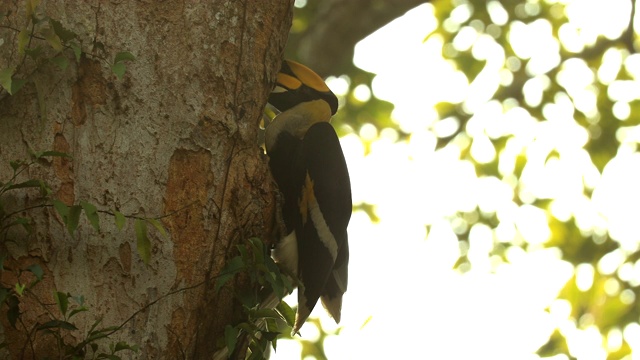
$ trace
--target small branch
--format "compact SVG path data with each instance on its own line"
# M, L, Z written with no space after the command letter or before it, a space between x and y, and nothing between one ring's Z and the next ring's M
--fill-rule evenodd
M139 220L152 219L156 220L160 220L164 218L172 216L190 207L199 202L199 201L196 200L186 205L167 214L162 215L154 217L144 217L133 215L125 215L123 214L125 218ZM96 212L113 216L116 214L108 210L97 210Z
M18 319L20 323L23 327L27 335L27 341L24 345L22 349L22 353L21 358L24 358L25 353L27 345L28 343L32 352L32 355L35 359L35 350L33 340L31 336L34 328L35 330L35 324L32 330L28 330L21 317L18 318Z
M220 208L224 210L225 202L225 197L227 190L232 162L234 157L234 153L237 141L237 137L234 137L228 161L226 172L224 179L221 196L221 201ZM218 226L216 232L215 239L210 243L212 244L211 251L211 258L209 262L208 270L206 274L207 281L209 281L209 275L212 270L214 262L215 254L214 248L217 241L220 237L224 213L220 212L218 222ZM225 252L227 252L230 247L230 244L227 244L227 248Z
M127 319L120 325L115 329L105 335L108 336L120 330L137 315L145 311L152 306L161 300L167 297L180 292L189 290L194 289L204 284L205 282L204 280L194 285L174 290L164 295L153 301L136 311Z
M28 211L38 208L54 207L50 204L41 204L39 205L35 205L20 209L7 214L2 218L7 219L21 212ZM16 225L20 225L18 224L13 224Z

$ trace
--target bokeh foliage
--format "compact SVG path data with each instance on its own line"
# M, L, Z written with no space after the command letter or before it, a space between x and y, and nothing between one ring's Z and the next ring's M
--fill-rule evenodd
M449 22L451 29L440 26L432 36L442 36L446 47L450 45L463 27L470 26L480 34L489 33L504 50L506 59L519 60L520 66L511 70L512 79L501 84L492 98L502 104L515 102L539 122L549 121L544 108L557 101L558 97L569 98L575 109L569 116L589 134L584 146L596 168L601 172L607 163L617 155L622 144L616 135L621 127L636 126L640 115L636 99L630 102L631 113L625 118L617 119L612 110L616 101L609 95L608 88L613 81L631 79L635 76L621 67L614 78L601 82L598 73L609 52L617 52L624 59L635 52L635 34L631 20L636 4L630 6L628 28L617 37L611 38L600 36L582 49L567 49L562 41L558 41L560 59L557 65L544 72L532 74L527 65L530 59L519 58L510 41L515 22L526 24L542 21L550 25L553 36L558 39L561 28L568 23L564 2L550 1L510 1L502 2L470 1L440 1L435 3L437 16L441 24ZM640 295L637 285L621 278L618 271L602 274L599 265L605 255L620 251L620 244L601 231L586 231L578 226L575 218L557 219L550 211L554 198L522 199L516 188L514 202L520 204L529 203L546 211L551 233L550 239L544 246L559 248L562 258L576 266L586 266L595 269L592 285L581 289L577 286L575 277L567 283L558 297L571 303L571 318L575 320L579 329L597 328L605 340L611 331L618 333L629 324L637 323L639 318L638 305L634 300ZM574 96L570 85L559 82L563 68L585 64L593 79L588 83L589 91L597 97L592 108L580 106L578 96ZM446 54L469 79L474 79L484 64L473 57L471 46L467 51L453 50ZM537 351L542 356L560 354L573 355L562 332L555 331L547 344ZM443 103L439 110L441 119L452 115L460 120L459 134L464 132L473 113L469 113L460 105L454 107ZM527 101L525 91L527 82L536 77L548 80L540 102ZM476 166L478 176L494 176L504 180L505 174L498 170L499 156L493 162ZM622 359L630 354L628 343L624 342L618 346L609 347L609 359ZM460 6L470 10L470 17L465 22L457 23L449 17ZM502 24L495 24L496 15L490 12L490 2L506 14L509 20ZM504 150L506 142L512 135L491 138L498 155ZM625 262L635 265L639 255L638 251L624 251ZM547 155L547 161L564 156L551 147ZM520 178L527 161L516 164L515 175ZM583 193L586 198L591 198L592 188L584 185ZM528 243L506 245L527 248ZM496 223L488 220L487 225L494 228ZM505 244L496 244L496 250ZM476 161L469 154L469 160ZM481 215L478 221L484 221ZM461 234L463 240L467 234Z
M473 83L488 62L474 54L474 45L460 46L456 38L464 31L473 33L477 37L488 35L503 51L505 60L500 73L503 78L489 101L501 105L503 113L516 107L538 123L555 123L550 117L550 107L571 104L566 120L587 136L582 146L592 167L601 175L606 165L620 153L621 149L635 151L636 143L623 135L640 125L640 100L630 95L624 100L612 94L611 86L617 82L636 79L638 75L625 66L627 59L635 54L638 43L632 20L635 14L635 1L629 1L627 22L622 33L611 35L596 35L582 46L573 46L560 38L571 32L588 34L587 24L569 25L567 9L572 1L534 0L487 1L483 0L443 0L432 2L439 27L426 38L439 37L443 43L443 55ZM630 277L620 269L639 268L640 252L637 247L622 247L620 241L610 236L605 224L586 224L574 214L564 217L553 213L552 208L557 204L555 195L536 196L526 192L521 181L528 165L532 167L526 145L517 155L512 171L506 171L499 161L516 134L508 131L482 135L489 138L496 154L491 161L478 161L470 150L477 132L477 124L471 124L476 109L462 103L441 103L436 106L438 118L432 125L435 129L439 120L454 119L458 128L438 138L436 147L461 146L460 157L473 163L478 177L492 177L513 185L513 202L518 206L532 206L544 211L550 231L548 239L541 244L532 244L517 235L512 241L494 241L494 249L489 255L503 262L510 261L505 254L512 246L528 251L539 246L558 249L563 259L578 269L593 269L592 284L579 286L577 276L572 278L558 296L559 301L570 305L570 317L577 329L597 331L610 360L630 357L631 348L623 334L630 323L637 325L640 313L636 299L640 296L639 280ZM375 125L379 132L386 128L395 129L398 142L405 141L411 134L403 132L391 115L392 105L374 97L363 102L353 95L356 87L363 84L371 87L374 76L353 66L345 75L350 89L340 98L343 105L336 118L340 131L357 133L364 126ZM544 69L534 68L533 57L523 56L512 42L515 28L534 25L550 29L551 44L557 44L557 61ZM451 222L461 242L469 242L469 231L476 224L484 224L495 232L501 221L496 215L477 208L469 213L462 213ZM571 359L577 357L562 331L556 330L538 353L542 357L564 354ZM305 22L314 10L314 0L297 10L291 37L306 30ZM550 146L546 151L543 162L545 166L568 156L563 148ZM595 186L582 178L582 196L587 201L591 200ZM462 254L456 266L461 271L466 271L474 265ZM576 69L581 71L582 77L563 80L566 74ZM614 255L620 259L612 270L603 265ZM621 63L606 75L604 71L616 58ZM376 211L366 205L360 205L369 213ZM466 224L460 231L460 220ZM632 212L635 204L627 204ZM574 135L566 133L567 141Z

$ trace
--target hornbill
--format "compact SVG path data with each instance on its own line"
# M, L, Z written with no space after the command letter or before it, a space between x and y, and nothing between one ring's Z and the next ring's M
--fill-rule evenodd
M285 60L277 77L276 87L267 100L280 112L266 128L265 143L272 175L283 195L282 218L286 232L272 251L273 259L298 278L301 284L298 290L298 308L292 333L297 333L320 298L324 307L338 324L341 317L342 298L347 288L349 255L347 229L352 210L350 181L347 167L337 134L329 121L338 108L338 100L319 75L303 65L292 61Z

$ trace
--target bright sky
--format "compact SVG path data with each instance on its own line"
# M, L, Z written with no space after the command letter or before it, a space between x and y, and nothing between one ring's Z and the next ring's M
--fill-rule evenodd
M604 257L596 270L616 272L640 285L640 267L625 264L626 256L639 247L640 234L625 204L640 204L640 155L635 150L640 138L640 130L635 127L622 128L618 135L622 147L601 175L584 149L590 135L572 119L575 110L598 119L594 81L609 85L609 97L616 102L613 113L622 122L630 115L629 102L640 98L640 57L611 48L595 74L580 58L560 63L559 49L576 52L594 43L598 36L618 38L628 22L630 3L626 0L563 0L569 22L560 29L559 40L552 36L551 23L542 19L527 24L510 19L500 2L487 1L493 23L480 31L475 26L459 25L471 16L471 8L462 1L445 24L438 24L431 4L422 5L357 44L354 61L357 66L377 75L373 83L373 94L396 105L392 116L402 130L411 134L409 141L398 141L394 130L379 131L373 126L364 126L358 135L348 135L340 140L351 172L354 203L373 203L381 222L373 224L364 212L354 212L349 229L351 253L349 289L344 300L341 336L331 336L324 346L329 359L539 359L535 353L556 328L567 338L571 355L580 359L606 359L607 349L615 350L625 338L639 356L640 325L634 324L602 336L596 326L580 327L570 317L571 303L556 299L559 290L576 274L579 289L590 289L595 271L591 265L574 266L562 260L559 250L542 247L551 235L546 212L530 204L536 198L552 199L552 215L562 221L573 218L584 233L607 233L622 245L620 250ZM516 104L491 100L499 86L509 84L525 59L527 73L532 77L522 88L528 105L538 106L550 81L556 81L567 90L544 107L544 119L536 119ZM467 79L454 63L443 58L443 39L430 35L438 25L456 33L452 51L472 50L474 58L487 62L475 79ZM438 119L434 106L441 102L461 103L472 116L464 136L435 152L435 133L446 133L457 127L458 119ZM463 233L473 221L457 214L478 207L485 213L495 213L501 224L495 229L478 223L471 227L468 241L457 242L456 231ZM498 158L501 177L478 177L472 163L461 159L460 148L471 143L471 156L481 164ZM299 342L282 340L273 359L299 358ZM517 57L509 57L490 34L504 25ZM505 244L508 263L488 255L496 242ZM452 269L459 256L465 254L472 265L464 274ZM525 153L528 161L519 180L513 175L517 157ZM328 84L338 95L345 93L347 79L332 79ZM319 305L314 311L326 329L337 329ZM498 154L490 139L511 134L505 148ZM301 329L303 340L319 336L310 322ZM522 10L534 15L540 10L537 1L532 0ZM621 67L632 74L633 80L615 80ZM547 72L558 66L562 69L557 79L549 79ZM529 253L508 244L529 243ZM365 99L371 94L365 86L357 95ZM526 204L521 207L514 202L516 195ZM370 152L365 155L364 141L370 143ZM593 201L583 194L594 189ZM551 150L560 154L549 161ZM623 292L627 302L636 300ZM561 354L553 360L569 359ZM615 283L609 289L616 295Z

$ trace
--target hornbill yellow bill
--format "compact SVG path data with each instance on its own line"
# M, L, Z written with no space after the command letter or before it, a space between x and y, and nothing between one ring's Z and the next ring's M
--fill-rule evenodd
M285 60L277 77L277 85L269 97L269 102L280 112L266 129L265 143L272 175L284 197L282 216L287 233L274 248L273 255L275 260L298 277L302 285L298 290L298 306L293 333L297 333L308 317L319 299L336 322L340 321L343 295L347 289L349 252L348 248L347 229L352 210L350 180L344 156L336 133L329 121L338 108L338 100L319 76L307 67L295 62Z

